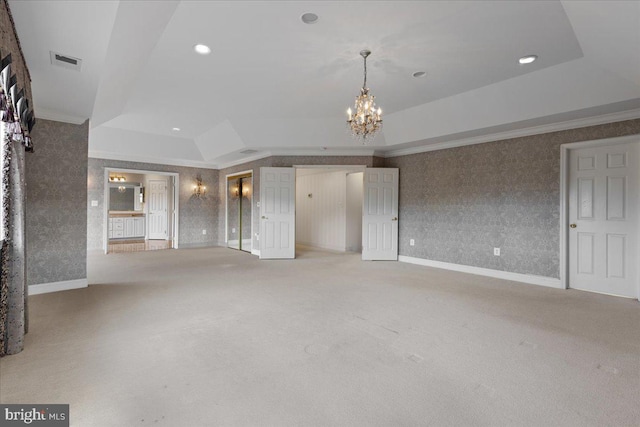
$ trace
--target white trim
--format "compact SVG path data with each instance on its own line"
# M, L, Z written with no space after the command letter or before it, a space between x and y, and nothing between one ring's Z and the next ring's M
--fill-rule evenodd
M252 249L251 252L251 254L256 256L260 257L260 250L258 249Z
M560 219L559 230L560 234L559 245L559 266L560 282L563 289L568 289L568 264L569 260L568 253L568 230L567 226L568 222L568 189L569 179L568 175L569 159L568 150L565 144L560 146L560 207Z
M229 178L235 177L249 174L251 179L251 192L252 190L251 199L251 251L253 251L253 242L254 232L253 228L254 216L254 196L255 192L254 183L254 170L252 169L232 173L225 176L225 211L224 246L229 247L228 234L228 227L229 223L228 218L228 210Z
M105 168L103 182L104 182L103 199L103 253L108 255L108 243L109 239L108 232L108 221L110 201L110 193L109 176L110 172L109 168ZM146 224L145 227L146 230Z
M364 149L352 148L343 150L339 149L330 149L318 151L314 150L292 149L280 149L262 152L262 153L226 163L219 164L218 169L224 169L262 159L277 156L303 156L314 157L318 156L327 157L354 156L378 156L383 157L384 155L379 153L373 149L369 148ZM317 167L330 167L330 165L320 165ZM312 165L305 165L300 167L309 167Z
M172 166L192 167L204 169L212 169L216 170L220 168L216 164L203 161L175 159L171 158L157 158L149 156L145 156L124 154L102 151L88 150L88 158L134 162L138 162L163 165Z
M202 242L188 243L184 243L181 245L181 249L191 249L202 248L219 247L220 245L216 242L208 241L210 242Z
M363 171L368 167L365 165L293 165L292 167L296 169L334 169L337 171L343 171L351 173L351 170L357 171L352 173L358 173Z
M626 136L562 144L560 147L561 152L560 155L561 160L560 169L560 264L560 280L563 287L569 290L569 266L570 256L569 251L568 232L569 212L568 208L569 200L569 151L575 149L614 145L636 142L640 141L640 134L636 134ZM640 300L640 274L638 274L637 293L636 299ZM638 242L640 242L640 236L638 236Z
M28 296L34 295L54 292L75 289L84 288L88 287L88 281L87 277L82 279L79 279L64 281L46 283L30 285L28 287Z
M328 147L325 151L319 147L309 149L293 148L288 148L271 150L271 155L276 156L305 156L314 157L318 156L325 157L348 156L372 156L375 152L375 148L369 147L365 148L351 147Z
M220 170L247 163L255 161L273 156L271 152L263 152L263 153L237 160L228 162L228 163L219 164L218 167Z
M610 123L640 118L640 108L627 111L561 122L495 133L474 137L460 139L416 147L394 150L383 152L377 151L376 155L388 158L458 147L515 138L542 134L552 132Z
M438 268L466 273L525 283L561 289L563 289L560 279L548 277L509 272L478 267L450 263L400 255L398 261L430 267Z
M162 175L174 178L173 183L173 197L174 205L172 235L167 237L172 239L172 249L179 249L179 217L180 177L178 172L171 172L147 170L124 168L105 166L105 177L104 202L104 216L103 239L104 245L103 250L106 255L108 252L108 222L109 200L109 172L116 172L129 173L146 175L147 174ZM145 217L145 238L148 238L148 217Z

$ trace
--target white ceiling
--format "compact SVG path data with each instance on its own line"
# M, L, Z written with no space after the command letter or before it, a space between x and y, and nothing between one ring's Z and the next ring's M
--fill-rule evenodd
M533 127L575 120L612 120L640 116L640 1L370 1L366 2L332 1L28 1L10 0L10 6L31 75L36 117L80 123L90 118L90 156L211 167L218 167L269 154L394 154L438 146L444 143L472 143L509 132L525 132ZM384 130L371 147L361 147L346 134L345 113L362 85L363 69L359 51L367 47L373 52L368 61L368 85L384 112ZM83 59L81 72L52 66L49 59L49 50ZM213 52L205 57L195 54L192 48L197 42L209 45ZM304 12L316 13L320 20L311 26L300 22ZM519 65L518 57L537 53L539 60L527 66ZM427 71L424 78L412 78L413 71ZM250 148L256 153L239 154Z

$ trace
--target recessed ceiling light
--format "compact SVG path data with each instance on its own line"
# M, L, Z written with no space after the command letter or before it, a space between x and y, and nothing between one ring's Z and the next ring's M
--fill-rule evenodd
M537 55L529 55L519 58L519 63L522 64L529 64L535 61L538 57Z
M177 127L173 127L172 130L178 132L181 130L181 129Z
M301 16L302 23L303 22L306 24L312 24L316 23L318 19L318 15L317 15L313 13L306 13Z
M210 53L211 51L211 49L207 46L203 44L196 44L194 47L195 52L202 55L206 55Z
M425 71L417 71L412 74L412 75L414 78L418 78L423 77L427 74Z

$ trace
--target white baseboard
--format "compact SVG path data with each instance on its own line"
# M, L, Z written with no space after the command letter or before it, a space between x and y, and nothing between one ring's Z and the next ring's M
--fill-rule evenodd
M564 289L561 283L560 279L548 277L509 272L478 267L450 263L400 255L397 261L431 267L444 269L461 272L491 277L501 279L537 285L560 289Z
M200 242L198 243L184 243L180 245L180 249L188 249L201 248L216 247L218 246L217 242Z
M344 246L328 245L317 244L312 242L298 241L296 241L296 244L299 245L313 249L318 249L331 251L338 252L347 252L346 248Z
M88 287L88 279L86 278L73 280L54 282L39 284L29 285L28 290L29 295L34 295L54 292L75 289L84 288Z
M259 257L260 255L260 250L258 249L252 249L251 252L252 255L255 255Z

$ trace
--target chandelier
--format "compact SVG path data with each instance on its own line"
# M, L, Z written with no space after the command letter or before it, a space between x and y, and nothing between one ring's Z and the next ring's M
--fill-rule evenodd
M347 123L353 138L365 145L371 143L382 126L382 109L375 106L375 97L369 93L369 89L366 86L366 80L367 76L366 63L367 58L372 52L368 50L363 50L359 53L364 59L364 81L363 86L360 90L360 95L355 98L355 114L350 107L347 111L348 117Z

